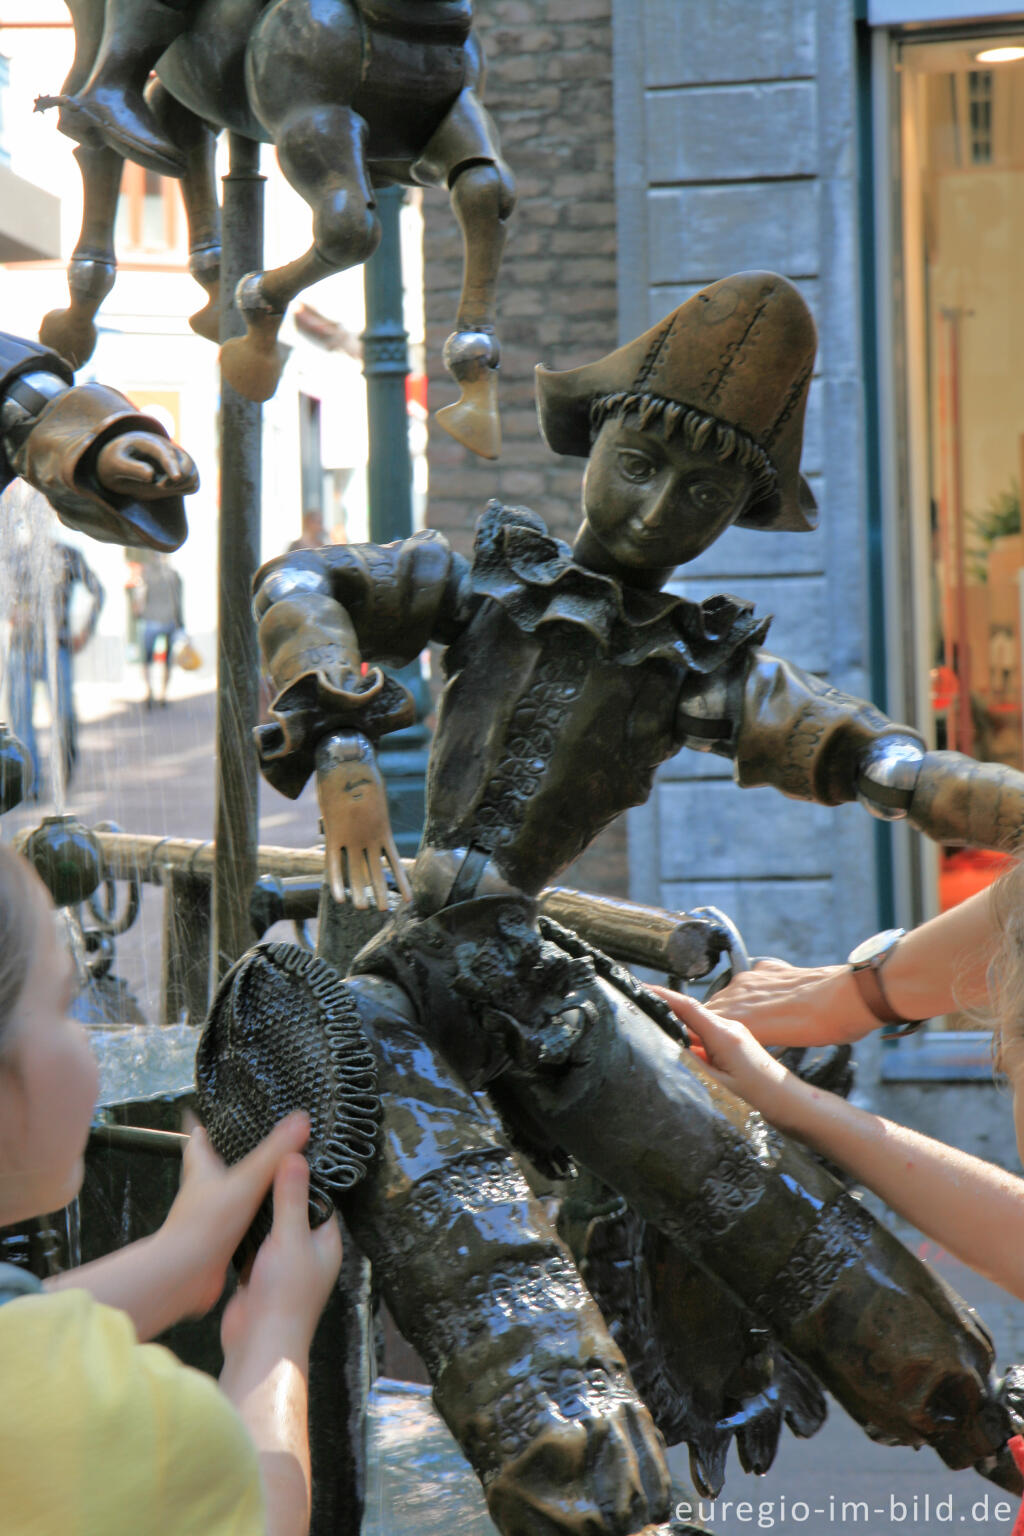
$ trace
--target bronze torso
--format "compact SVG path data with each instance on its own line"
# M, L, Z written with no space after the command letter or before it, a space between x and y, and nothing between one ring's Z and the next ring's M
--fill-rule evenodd
M548 535L541 520L529 511L492 506L481 520L471 576L473 616L446 651L444 689L431 765L424 847L486 850L509 883L532 895L567 866L616 814L648 798L655 769L679 748L678 714L683 701L702 690L710 673L720 674L732 657L745 675L749 651L765 633L745 604L717 598L703 606L663 593L630 589L575 562L567 546Z

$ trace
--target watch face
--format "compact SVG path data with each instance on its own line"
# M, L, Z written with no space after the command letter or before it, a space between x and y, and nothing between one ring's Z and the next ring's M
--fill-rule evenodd
M898 928L883 931L866 939L851 952L848 958L848 964L855 967L865 967L885 957L898 940L903 937L905 930Z

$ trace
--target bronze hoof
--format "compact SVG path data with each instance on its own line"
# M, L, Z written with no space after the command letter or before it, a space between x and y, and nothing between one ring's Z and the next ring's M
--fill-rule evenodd
M277 322L280 317L275 317L270 343L250 317L250 330L246 336L230 340L221 347L220 360L222 379L243 397L256 402L265 402L273 396L281 377L287 355L285 349L276 342Z
M461 396L458 401L435 412L435 420L448 434L470 451L485 459L494 460L500 457L502 443L498 403L498 374L495 368L487 368L483 376L461 384Z
M66 359L75 371L91 358L97 339L97 331L91 319L76 312L72 309L50 311L43 319L39 332L39 341Z
M220 338L220 310L219 287L210 292L207 304L189 318L189 324L194 333L207 340L216 343Z

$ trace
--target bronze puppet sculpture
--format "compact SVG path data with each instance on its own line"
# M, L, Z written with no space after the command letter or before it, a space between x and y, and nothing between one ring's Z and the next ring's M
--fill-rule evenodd
M655 1291L694 1274L797 1362L789 1379L796 1428L814 1429L813 1404L801 1423L800 1376L809 1368L876 1437L935 1447L952 1466L989 1466L1010 1432L991 1379L992 1349L977 1321L821 1167L707 1077L672 1018L636 983L568 932L537 919L535 897L613 816L648 795L656 767L684 744L732 757L741 783L772 783L788 794L831 804L859 797L886 816L907 808L914 822L949 839L959 802L943 811L943 797L974 775L970 807L956 835L998 844L1024 823L1024 778L923 748L916 734L760 649L767 626L736 598L691 602L660 590L675 565L694 558L728 527L810 528L816 508L799 471L804 412L816 345L814 322L794 287L770 273L744 273L708 287L644 336L584 369L537 375L542 430L556 452L589 457L583 488L584 522L572 550L550 536L536 513L492 503L480 521L472 564L430 532L390 546L346 546L284 555L258 573L255 606L264 658L277 689L272 722L257 732L263 775L291 797L317 772L332 882L338 899L382 899L385 864L400 878L369 743L410 717L404 691L371 663L408 661L432 638L447 647L423 838L406 903L356 959L344 989L346 1016L372 1042L384 1109L374 1164L343 1210L400 1327L428 1364L438 1406L479 1476L503 1536L609 1536L665 1527L669 1485L659 1437L613 1336L518 1166L513 1147L547 1170L577 1164L665 1239ZM732 1432L711 1413L711 1442ZM672 1306L651 1309L670 1327ZM230 985L245 987L246 961Z
M61 96L41 98L37 106L60 105L62 131L78 140L85 199L82 233L69 267L70 307L45 317L42 339L79 365L94 345L93 317L115 278L113 229L124 157L181 179L190 232L191 268L210 301L191 321L199 333L217 340L220 222L213 176L213 133L223 128L276 146L282 171L314 211L314 243L304 255L275 270L250 273L240 282L235 299L246 320L247 335L228 342L221 353L225 379L241 394L262 401L274 394L285 356L276 339L288 303L309 284L368 259L380 239L373 188L389 184L446 186L465 241L464 279L455 328L445 347L445 363L461 387L461 399L437 414L445 430L477 454L496 458L500 449L497 393L496 283L515 189L482 100L484 61L472 24L471 0L227 0L68 0L76 28L76 56ZM151 67L157 78L144 89Z
M48 498L63 524L100 541L173 552L188 536L183 497L198 488L198 476L189 454L169 440L166 430L117 391L97 381L75 386L68 362L36 343L0 332L0 490L20 475Z

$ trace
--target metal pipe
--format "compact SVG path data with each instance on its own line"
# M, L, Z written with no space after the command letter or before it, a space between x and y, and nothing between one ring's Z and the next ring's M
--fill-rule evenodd
M218 641L216 797L214 834L217 852L213 886L211 962L215 983L252 943L249 904L256 877L258 775L251 734L258 720L259 665L256 632L251 613L251 583L260 559L262 406L237 394L222 378L220 422L220 507L218 573ZM221 340L242 334L245 324L232 299L239 278L263 265L263 178L259 173L259 144L234 132L230 136L230 169L224 180Z
M189 1139L187 1134L145 1128L116 1125L95 1125L90 1128L89 1144L114 1149L122 1149L178 1158L182 1156Z
M726 945L720 929L706 920L622 900L552 886L539 896L540 911L626 963L681 976L703 975ZM154 884L164 879L167 868L182 870L197 878L210 880L216 863L213 844L190 839L103 832L95 832L107 874L114 879L135 879ZM256 849L257 875L274 877L282 882L278 894L281 917L291 921L316 917L320 881L324 870L324 848L299 849L261 846ZM244 909L248 919L255 877ZM251 928L243 947L251 943ZM407 871L413 862L404 860Z

